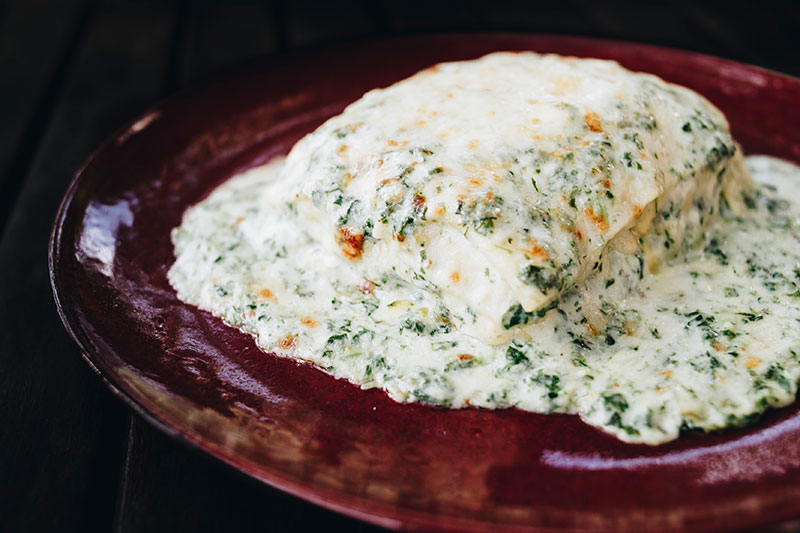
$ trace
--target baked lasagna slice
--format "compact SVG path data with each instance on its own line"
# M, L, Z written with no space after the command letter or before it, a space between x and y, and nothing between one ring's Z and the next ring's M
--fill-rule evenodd
M284 177L297 218L372 284L394 278L423 288L441 297L440 319L485 342L497 343L525 336L525 326L553 309L558 298L596 272L600 288L614 278L615 290L629 290L665 258L697 242L707 221L716 215L721 191L748 179L723 115L700 95L647 74L633 73L610 61L574 59L527 53L495 53L474 61L440 64L387 88L372 91L299 142L288 156Z

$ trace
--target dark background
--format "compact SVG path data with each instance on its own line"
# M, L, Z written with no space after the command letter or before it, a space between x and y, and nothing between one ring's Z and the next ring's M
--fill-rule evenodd
M795 75L800 75L800 2L640 2L564 0L547 2L477 1L446 2L360 1L315 2L197 1L104 1L0 0L0 530L93 530L142 531L228 529L296 530L326 527L369 532L375 528L315 507L265 486L165 436L140 419L110 393L86 365L58 321L48 285L46 259L48 235L60 198L78 167L107 136L164 97L244 61L307 46L394 34L441 32L509 31L582 35L651 43L702 52L768 67Z

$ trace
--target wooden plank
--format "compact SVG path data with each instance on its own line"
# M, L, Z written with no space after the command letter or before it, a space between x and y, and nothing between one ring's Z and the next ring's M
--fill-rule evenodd
M190 3L184 7L185 11L181 18L184 22L184 29L179 47L178 76L182 86L232 66L276 51L277 47L276 25L273 11L268 5L244 0L236 0L225 2L218 0L204 0Z
M601 4L588 0L580 0L580 9L590 18L592 26L597 36L606 38L645 43L702 52L707 52L713 48L713 40L704 32L698 31L685 9L676 9L675 5L662 2L642 2L633 7L630 3L622 0L609 0Z
M354 531L370 531L375 529L294 498L246 477L196 451L190 451L132 414L129 425L129 436L118 501L114 529L119 532L217 530L293 529L301 527L338 525ZM277 45L274 29L273 11L247 1L225 2L180 3L177 23L172 27L178 39L170 47L174 55L166 64L174 81L165 83L165 92L178 89L209 73L272 51Z
M40 141L59 95L90 13L88 3L81 1L52 3L47 0L18 0L5 5L0 26L0 63L4 70L3 96L0 100L0 233L3 227L33 158L35 149ZM43 11L48 12L48 16L42 16Z
M561 0L557 2L531 2L523 0L495 0L489 3L484 3L480 7L484 28L495 31L564 34L591 36L595 35L591 20L576 0Z
M687 14L694 27L687 30L701 32L709 37L713 44L714 48L708 51L710 54L750 63L759 63L761 58L756 55L749 44L751 39L749 33L735 33L733 27L721 20L720 14L724 12L698 3L691 3L686 6ZM743 9L740 5L739 10Z
M299 0L285 3L285 24L288 43L290 47L306 46L321 43L377 35L380 27L376 26L374 17L370 16L370 12L365 10L362 3L354 0L345 0L337 2L326 2L322 3L311 0Z
M126 411L89 369L57 319L47 281L46 252L51 223L59 201L74 172L105 137L153 103L158 95L164 72L163 57L168 35L169 10L157 5L122 1L100 3L77 47L76 59L66 78L66 86L54 106L55 111L24 182L0 244L0 324L4 325L0 345L0 495L1 528L8 531L75 530L108 530L112 525L119 471L124 452Z
M138 418L134 418L131 428L132 437L127 460L126 485L115 532L179 531L319 531L323 528L334 531L378 531L379 529L310 504L258 482L171 439Z
M796 75L800 72L800 55L797 43L797 23L798 11L796 3L794 9L784 15L781 11L786 9L787 3L770 3L740 2L731 8L721 9L717 6L699 4L693 6L692 15L703 29L716 41L726 57L763 66Z
M430 2L423 6L413 5L400 7L396 1L385 0L377 1L364 0L361 7L364 12L370 15L375 25L379 28L381 33L405 33L435 31L465 32L479 30L484 27L483 4L477 0L461 0L455 9L453 3L443 2Z

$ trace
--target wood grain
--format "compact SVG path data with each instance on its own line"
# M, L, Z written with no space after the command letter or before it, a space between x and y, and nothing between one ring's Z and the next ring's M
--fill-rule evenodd
M319 508L260 483L169 438L135 416L131 425L128 458L123 493L115 528L119 532L174 531L310 531L325 528L334 531L378 531L379 529L332 512Z
M53 111L23 183L0 245L0 321L3 325L0 350L0 446L2 461L0 480L0 514L4 531L50 530L106 530L111 526L125 439L125 410L90 370L59 323L49 291L46 256L51 223L62 194L77 169L103 139L154 101L158 94L164 70L163 59L168 27L161 8L119 2L103 4L92 16L62 87L54 91Z
M17 1L6 6L0 26L0 63L14 76L8 76L0 103L0 230L1 234L43 135L64 82L73 64L77 47L83 37L92 11L90 5L85 2L60 3L53 6L53 16L43 18L39 15L43 9L47 9L49 2L45 1Z

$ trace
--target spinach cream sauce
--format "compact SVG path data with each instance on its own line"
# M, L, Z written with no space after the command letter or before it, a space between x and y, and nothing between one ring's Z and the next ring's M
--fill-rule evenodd
M756 185L737 191L744 209L731 209L727 200L720 201L716 218L699 229L680 255L668 257L644 276L641 257L631 256L632 270L609 259L585 282L530 318L522 309L503 318L524 332L509 342L491 345L461 333L434 286L412 285L390 270L373 279L363 279L349 267L347 258L333 254L301 225L293 204L275 204L283 158L234 177L186 212L182 225L172 231L176 260L168 275L181 300L205 309L252 336L265 351L312 362L335 377L343 378L363 388L382 387L394 400L452 407L517 408L540 413L575 413L588 423L629 442L656 444L677 438L682 429L709 431L751 422L768 407L786 405L794 400L800 371L800 201L795 193L800 177L799 167L770 157L754 156L745 159ZM463 215L476 217L476 232L485 224L488 208L464 205ZM555 283L542 271L525 272L536 283ZM498 275L488 268L481 273L489 284ZM668 232L658 245L675 246ZM632 272L639 272L637 284L623 279ZM471 320L469 307L459 321Z

